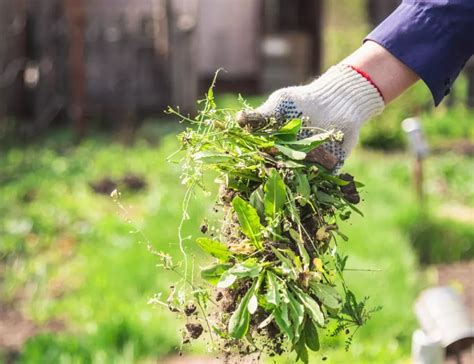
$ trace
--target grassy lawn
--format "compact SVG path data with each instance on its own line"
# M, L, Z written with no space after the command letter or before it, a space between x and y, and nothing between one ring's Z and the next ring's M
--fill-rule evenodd
M0 149L0 308L12 307L40 326L56 319L63 328L57 332L43 333L31 337L18 354L18 363L149 363L165 356L176 354L180 341L181 323L165 309L153 307L146 302L157 292L166 292L176 278L157 267L158 261L147 249L147 242L178 259L177 233L184 189L179 180L181 166L167 163L165 158L177 149L176 133L180 130L178 124L150 121L141 128L133 145L125 146L110 136L96 134L76 145L70 132L59 130L31 144L2 143ZM392 150L387 153L358 149L344 167L366 185L360 207L365 217L354 216L343 228L350 241L341 243L340 249L349 255L347 279L359 296L370 296L369 305L383 307L357 334L349 352L344 351L344 339L324 338L323 351L315 356L315 363L327 357L326 363L409 363L411 335L416 325L412 307L417 293L431 281L418 259L426 253L425 263L474 258L474 238L471 226L440 213L447 205L474 209L473 158L451 153L431 155L426 162L426 185L427 201L420 207L413 190L411 180L411 156L402 152L406 142L399 126L402 119L420 114L431 146L443 147L459 140L474 140L474 113L461 106L459 100L452 109L442 107L432 111L430 96L425 86L419 83L361 131L361 144L365 147ZM362 0L327 2L328 15L324 43L326 68L342 59L358 46L369 30L364 21ZM204 216L209 213L214 198L199 194L190 204L190 220L185 224L184 236L195 235ZM126 215L108 194L97 194L91 186L117 182ZM141 191L126 187L126 176L137 176L147 184ZM219 104L237 108L236 98L226 96ZM461 78L456 84L455 92L459 95L465 91L465 81ZM280 363L294 363L294 358L283 358L274 361ZM188 252L195 253L199 264L199 254L190 243ZM0 364L8 356L0 347ZM250 99L255 106L264 98ZM205 348L198 345L194 350L203 353Z
M175 352L179 343L179 322L165 310L146 305L148 300L154 293L167 289L174 279L156 267L157 260L146 248L145 239L178 259L177 228L181 214L181 201L184 191L179 182L180 166L166 163L165 159L177 148L175 135L179 127L167 124L148 124L140 132L134 145L127 147L106 136L94 136L75 146L67 133L57 133L38 143L8 148L0 154L0 295L2 302L11 303L27 317L40 324L54 319L62 321L64 328L61 332L37 335L29 340L20 353L19 363L120 363L142 362ZM426 282L422 275L404 221L416 219L418 210L410 179L410 158L402 153L384 154L358 150L344 168L365 183L361 207L366 217L355 217L344 227L350 242L340 244L342 250L351 256L348 265L352 270L347 278L358 294L370 296L370 304L384 308L374 315L370 323L359 331L349 352L345 352L343 339L325 338L326 348L318 357L328 357L328 362L385 363L408 362L411 334L416 325L412 311L413 299ZM436 212L440 205L454 202L472 207L474 197L471 172L474 167L472 159L451 154L430 157L427 163L429 201L423 210ZM202 219L209 211L213 198L200 195L190 205L191 220L186 224L184 235L195 234ZM121 200L127 211L126 217L109 196L95 193L90 186L105 177L117 182L122 193ZM127 189L121 179L130 174L142 177L147 187L139 191ZM437 188L441 182L444 187L442 194Z

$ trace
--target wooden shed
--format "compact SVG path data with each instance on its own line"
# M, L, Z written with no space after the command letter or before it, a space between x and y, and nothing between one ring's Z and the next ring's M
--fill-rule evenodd
M256 92L303 81L310 75L319 72L321 48L322 0L144 0L1 0L0 5L0 94L3 101L0 107L0 115L12 114L22 121L21 128L28 134L35 134L58 121L71 120L80 135L95 121L110 126L128 127L148 115L161 115L167 105L180 106L183 112L193 112L200 92L207 86L218 67L226 70L220 75L219 91ZM286 52L275 53L275 44L286 44ZM3 79L9 75L8 85Z

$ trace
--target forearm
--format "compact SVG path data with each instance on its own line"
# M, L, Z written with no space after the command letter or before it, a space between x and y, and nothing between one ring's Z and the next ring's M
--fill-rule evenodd
M407 89L420 79L415 72L401 62L387 50L375 42L371 41L367 41L357 50L340 63L348 64L368 74L373 82L379 89L382 94L385 104L387 104L403 93Z

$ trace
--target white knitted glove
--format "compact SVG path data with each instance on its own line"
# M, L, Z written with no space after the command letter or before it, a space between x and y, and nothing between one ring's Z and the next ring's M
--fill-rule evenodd
M304 124L299 137L304 138L319 132L331 130L340 131L345 135L341 142L329 142L322 145L326 150L337 157L338 161L336 169L340 168L358 141L359 131L363 123L372 117L381 113L384 108L384 101L377 88L367 79L348 65L339 64L331 68L319 78L307 85L284 88L276 91L259 107L253 111L244 111L237 117L241 119L250 118L260 118L267 119L272 116L280 122L294 118L308 119Z

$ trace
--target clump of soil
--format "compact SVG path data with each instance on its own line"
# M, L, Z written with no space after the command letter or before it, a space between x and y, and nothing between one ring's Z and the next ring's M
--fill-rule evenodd
M185 325L187 332L192 339L196 339L200 337L203 332L203 328L201 324L200 324L189 323Z

